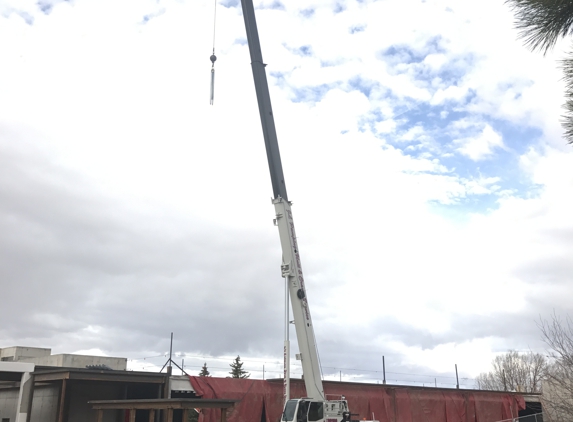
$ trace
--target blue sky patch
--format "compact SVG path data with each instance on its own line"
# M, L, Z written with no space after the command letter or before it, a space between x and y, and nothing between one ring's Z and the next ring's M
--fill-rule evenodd
M333 10L335 14L341 13L342 12L346 10L346 6L342 3L341 2L337 2Z
M498 208L498 198L492 195L482 195L479 199L474 196L467 198L458 198L457 202L450 204L446 204L436 201L432 201L428 203L428 209L435 214L439 215L448 220L464 224L470 220L472 214L487 214Z
M360 76L356 76L349 80L348 84L351 90L357 90L364 94L365 96L369 98L374 87L380 87L380 84L378 82L364 79Z
M49 15L53 10L54 6L59 3L65 2L69 2L69 0L38 0L36 3L41 12L45 14L45 15Z
M285 10L285 5L278 0L275 0L274 2L269 5L264 5L259 9L266 9L281 10Z
M419 63L424 59L426 55L412 50L409 46L401 45L392 46L385 50L380 53L380 58L387 62L392 63L408 64L409 63Z
M354 25L349 28L349 32L352 34L362 32L366 29L366 25L362 24L358 25Z
M401 44L391 46L385 50L380 52L378 56L385 61L394 64L402 64L419 63L423 61L425 57L431 54L445 53L447 51L441 46L442 39L439 35L428 40L420 51L416 50L410 46Z
M310 45L304 45L297 47L291 47L286 44L286 43L283 43L284 48L288 50L290 52L298 56L302 56L307 57L312 56L312 49Z
M142 23L147 23L151 20L160 16L164 14L166 10L164 8L161 9L155 12L144 15L142 19Z
M290 87L293 94L292 98L294 102L311 102L315 103L321 101L326 94L332 89L335 88L336 84L321 84L323 85L301 87L297 88Z
M274 81L273 85L275 85L283 89L288 87L288 85L286 81L286 77L287 73L286 72L274 71L270 71L268 74L270 78L274 79Z
M43 13L47 15L50 14L53 8L53 4L52 4L49 2L43 1L39 1L37 4L39 8L42 12Z
M472 214L488 214L498 209L500 205L500 201L504 196L509 195L519 198L527 198L538 197L542 191L542 186L527 182L525 180L521 183L512 183L508 178L502 177L499 181L494 184L500 188L490 193L480 194L474 194L469 191L465 195L452 198L453 202L448 204L437 201L432 201L428 204L431 211L448 219L461 222L468 221ZM461 182L472 182L471 177Z
M28 13L23 11L16 11L15 13L19 16L24 20L26 24L31 25L33 25L34 21L34 17Z
M467 74L467 69L472 66L473 62L473 57L468 55L465 59L468 60L459 60L449 61L437 72L430 72L431 75L434 75L440 78L442 83L449 86L457 85L460 80Z
M542 136L543 132L539 128L528 126L518 125L508 121L500 120L495 120L495 126L503 135L504 144L516 153L521 155L525 153L532 144L536 144Z
M298 50L300 53L300 55L306 56L310 56L312 55L312 51L310 46L309 45L305 45L300 47L299 46Z
M437 204L437 208L456 206L460 216L470 211L484 212L498 208L498 197L509 194L514 196L528 195L537 188L520 167L520 156L527 151L530 145L536 143L542 134L538 128L519 126L507 121L497 120L451 108L448 104L435 106L425 103L402 104L406 109L403 113L395 106L396 113L393 118L397 127L388 133L377 133L377 123L387 120L379 112L373 111L364 116L361 122L361 126L389 144L401 150L403 154L415 158L427 158L436 160L448 169L456 176L472 185L465 197L452 198L454 205ZM486 143L489 138L483 138L485 132L503 140L503 145ZM475 155L465 150L469 142L477 142L479 154ZM483 182L486 185L475 185ZM490 193L482 192L491 189Z
M220 0L220 4L224 7L229 8L233 7L234 8L239 7L240 3L240 1L238 0Z
M333 60L321 60L320 63L321 67L328 67L337 66L342 64L347 60L341 57Z

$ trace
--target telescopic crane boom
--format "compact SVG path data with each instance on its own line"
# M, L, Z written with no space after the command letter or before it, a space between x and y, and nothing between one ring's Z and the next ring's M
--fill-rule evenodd
M350 414L346 400L342 395L336 400L326 400L323 387L313 326L306 291L292 212L286 189L268 86L255 17L253 0L241 0L251 60L252 69L262 127L273 191L273 201L276 217L275 222L278 227L283 255L281 269L282 276L287 280L299 348L301 357L307 397L286 401L281 420L287 422L345 422L350 420Z
M307 395L318 400L325 400L313 327L305 289L304 280L291 209L291 205L288 198L274 121L265 69L262 56L252 0L242 0L242 5L251 59L251 63L263 132L273 191L273 203L275 207L276 221L279 231L283 256L283 262L281 268L283 277L287 278L297 336L300 352Z

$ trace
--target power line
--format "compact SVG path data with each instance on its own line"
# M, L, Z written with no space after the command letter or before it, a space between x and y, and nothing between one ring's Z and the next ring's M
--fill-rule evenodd
M414 377L423 377L433 379L455 379L455 376L437 375L414 373L407 373L386 371L386 375L391 375L403 377L403 376ZM217 357L201 355L191 355L184 353L179 354L175 354L176 357L188 359L200 359L206 361L224 361L232 358L231 356L227 357ZM322 369L330 369L336 371L347 371L362 372L378 374L382 374L382 370L377 370L357 368L352 368L329 366L323 366ZM276 365L282 366L282 360L256 359L240 359L246 363L252 363ZM167 356L165 353L160 355L151 356L140 358L131 358L130 361L155 359ZM399 379L395 379L396 382L413 382L420 384L424 382ZM291 363L291 368L295 365L299 370L303 367L296 360ZM475 381L475 378L467 377L460 377L460 380L467 382L470 381ZM273 371L265 368L264 372L271 373L283 374L282 370ZM184 367L193 368L201 368L203 365L192 365L187 363ZM263 372L263 369L244 368L250 372ZM215 370L228 370L228 368L214 367L209 367ZM366 379L359 377L350 377L353 379ZM368 379L376 381L378 379L369 377ZM298 371L292 374L297 375ZM350 376L347 373L347 378ZM329 373L327 376L331 376ZM426 383L430 383L428 380Z

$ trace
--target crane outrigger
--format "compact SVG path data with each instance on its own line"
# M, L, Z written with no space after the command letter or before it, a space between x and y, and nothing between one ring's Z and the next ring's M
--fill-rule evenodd
M281 420L285 422L343 422L351 420L347 402L343 396L333 400L327 400L324 392L313 326L308 302L290 201L287 194L267 80L262 55L252 0L241 0L251 60L252 69L273 191L272 202L275 208L275 223L278 227L282 251L282 259L281 272L286 281L291 302L296 332L302 364L307 397L295 399L288 399L288 391L285 390L285 405ZM285 356L288 360L288 348L285 344ZM288 374L285 370L285 384L288 380Z

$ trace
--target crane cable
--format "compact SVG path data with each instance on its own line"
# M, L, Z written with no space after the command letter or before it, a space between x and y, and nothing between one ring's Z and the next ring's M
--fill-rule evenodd
M214 12L213 35L213 47L212 54L210 57L211 63L212 61L211 75L210 98L210 104L213 105L214 101L214 84L215 72L214 65L217 58L215 55L215 47L216 13L216 8L217 0L214 0Z

